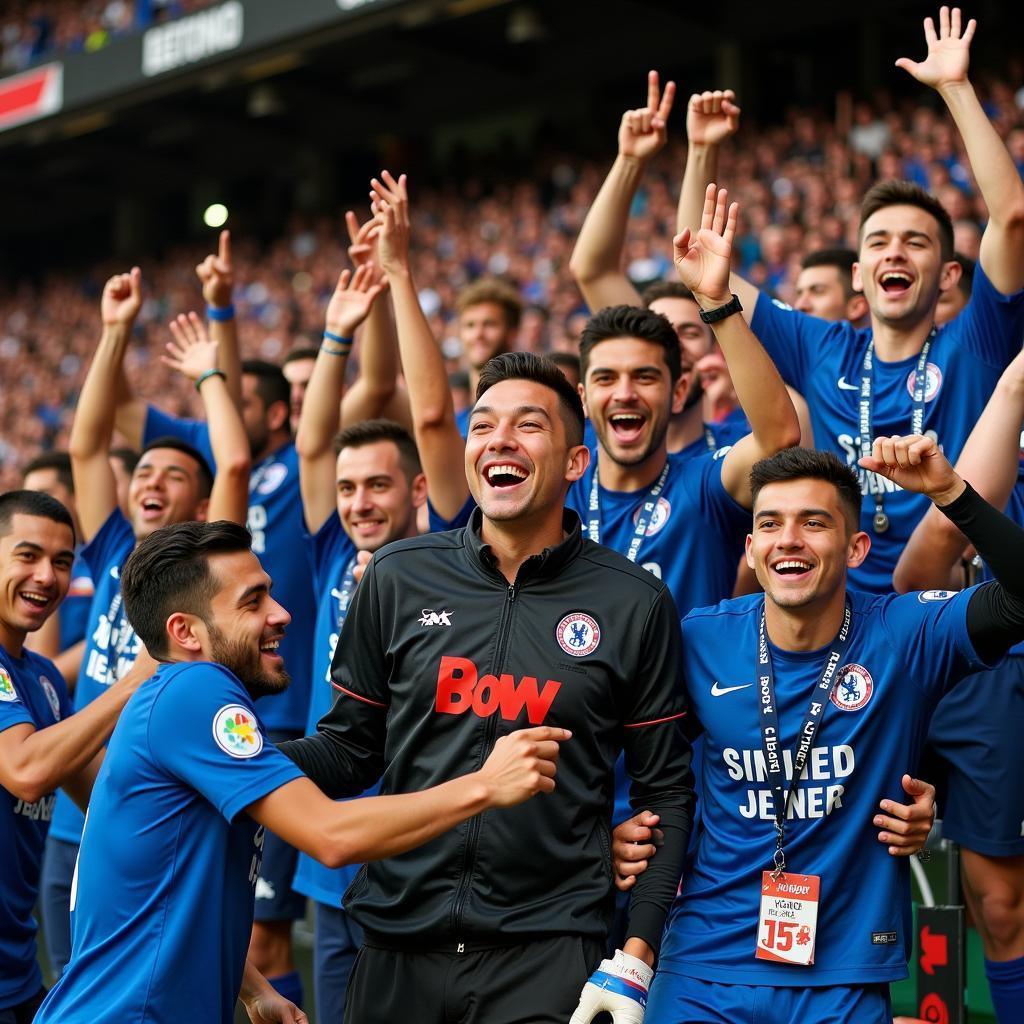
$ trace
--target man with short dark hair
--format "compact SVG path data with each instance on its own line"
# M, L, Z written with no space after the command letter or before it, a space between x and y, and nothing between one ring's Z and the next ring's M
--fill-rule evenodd
M801 271L796 280L794 309L830 321L846 320L858 328L868 326L868 307L863 294L853 288L853 268L857 261L857 253L850 249L826 249L807 253L801 262Z
M615 757L624 743L634 799L658 802L666 837L660 873L635 900L625 946L601 968L612 983L642 999L684 852L690 819L689 752L679 726L676 612L667 588L658 579L583 537L578 517L564 509L565 493L587 464L580 399L556 365L526 353L505 353L483 366L465 448L465 473L478 509L464 530L397 542L375 553L349 607L330 674L341 695L314 735L283 747L327 793L344 796L381 777L381 792L403 792L450 777L487 754L495 740L522 723L560 723L572 729L555 792L531 809L477 819L421 851L367 866L346 894L346 909L364 929L364 945L349 984L345 1020L367 1024L407 1020L411 998L422 1020L441 1020L453 1012L469 1024L528 1021L565 1023L591 970L601 959L612 898L605 863ZM382 239L406 238L404 183L387 175L378 206ZM410 286L401 260L381 249L399 316Z
M128 274L115 275L106 282L101 299L102 335L81 392L69 442L84 547L81 553L95 583L81 668L75 690L75 709L78 714L131 668L142 645L125 616L120 588L120 568L138 542L165 524L207 517L238 520L244 517L249 461L245 434L218 363L219 344L208 339L195 314L172 321L172 352L164 362L196 383L211 420L216 424L214 453L218 458L216 481L204 457L189 444L175 437L154 438L144 449L135 468L129 491L129 518L121 512L109 453L118 377L141 301L141 274L136 267ZM55 954L54 970L60 972L70 951L67 911L83 816L65 795L59 794L47 843L44 901L47 908L47 942Z
M958 680L1002 657L1024 634L1024 532L986 503L954 472L932 437L878 437L861 465L927 497L985 554L997 581L956 594L945 590L882 596L847 588L848 572L867 557L872 538L860 528L860 481L834 454L793 448L756 465L751 475L755 511L746 556L765 592L696 610L684 619L683 667L692 704L703 731L702 830L669 927L649 1008L654 1021L750 1020L764 1013L779 1021L890 1022L888 983L904 977L911 944L909 878L905 859L891 858L873 837L872 818L879 797L895 800L903 773L915 770L934 705ZM616 839L616 858L632 860L634 844Z
M142 666L112 686L86 708L74 716L62 676L50 660L28 649L24 641L55 612L67 591L71 577L76 534L66 506L47 494L23 489L0 495L0 772L0 860L5 865L0 884L0 1020L14 1024L29 1024L45 993L36 955L36 925L33 915L38 895L43 851L58 786L64 786L83 807L87 803L100 752L123 706L144 675Z
M68 968L39 1011L36 1021L167 1020L179 1015L183 997L195 1004L198 1017L229 1024L238 998L255 1024L277 1021L305 1024L306 1015L273 989L246 958L265 828L330 864L398 854L436 837L469 817L505 808L553 788L559 741L569 738L562 728L526 729L498 744L480 769L427 791L335 805L268 741L254 706L256 698L281 692L290 682L278 649L291 617L269 594L272 582L249 547L249 533L236 523L175 523L148 536L125 562L122 587L132 626L163 662L111 739L93 795L76 873L74 946Z

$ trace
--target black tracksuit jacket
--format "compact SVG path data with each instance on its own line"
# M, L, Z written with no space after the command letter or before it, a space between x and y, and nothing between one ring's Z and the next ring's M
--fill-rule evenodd
M633 807L659 813L665 842L633 889L629 932L656 948L681 874L694 805L689 748L683 732L685 706L679 670L681 641L677 610L665 585L652 574L582 536L579 517L567 511L565 541L524 562L513 585L508 584L480 536L480 511L465 529L395 542L374 555L349 609L330 672L340 695L314 736L284 744L281 749L332 798L357 794L381 777L381 794L419 791L480 768L500 735L540 724L569 728L574 736L562 745L555 789L515 807L488 811L411 852L364 866L345 896L344 906L376 945L422 950L483 948L561 934L604 938L613 904L610 828L615 760L623 748Z

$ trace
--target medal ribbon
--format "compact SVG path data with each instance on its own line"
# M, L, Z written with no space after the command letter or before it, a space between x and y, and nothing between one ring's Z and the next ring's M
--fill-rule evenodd
M861 456L866 457L871 455L873 444L872 408L873 402L873 360L874 340L872 337L865 352L862 368L859 402L859 423ZM927 358L937 330L933 327L920 352L915 372L911 434L922 434L925 414L927 382ZM876 533L883 533L889 528L889 521L884 509L884 486L876 473L870 473L868 477L870 492L875 504L874 527Z

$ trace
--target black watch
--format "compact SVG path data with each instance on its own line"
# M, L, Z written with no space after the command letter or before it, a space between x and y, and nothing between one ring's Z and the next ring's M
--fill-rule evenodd
M734 292L731 299L728 303L711 310L699 309L700 317L703 322L707 324L712 324L726 318L731 315L742 311L743 308L737 295Z

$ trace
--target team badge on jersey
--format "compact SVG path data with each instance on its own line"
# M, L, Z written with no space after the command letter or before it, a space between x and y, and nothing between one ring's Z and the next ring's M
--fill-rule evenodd
M4 667L0 666L0 701L8 702L12 702L18 699L17 693L13 685L10 674Z
M594 618L584 612L573 612L563 617L556 628L555 632L556 640L563 651L574 657L582 657L593 653L599 645L601 637L600 627Z
M39 679L41 686L53 713L55 719L59 721L61 717L59 697L53 684L45 675L40 675Z
M957 591L936 589L932 590L923 591L918 594L918 600L922 603L948 600L954 597Z
M926 381L924 398L926 402L931 402L937 395L941 387L943 378L941 370L933 363L929 362L926 367L925 373ZM910 372L907 379L907 390L913 399L916 381L916 369Z
M282 463L272 463L263 470L254 474L254 491L261 495L268 495L274 492L287 477L288 467Z
M240 705L233 704L222 707L216 714L213 721L213 735L217 745L229 755L236 758L250 758L259 754L263 746L263 738L252 712Z
M655 535L663 529L671 515L671 504L665 497L659 497L646 528L645 536L650 537ZM633 516L634 525L639 518L643 507L637 509Z
M858 711L868 704L873 691L873 680L867 669L857 663L851 663L842 667L837 674L837 680L830 695L831 702L838 708L845 711Z

